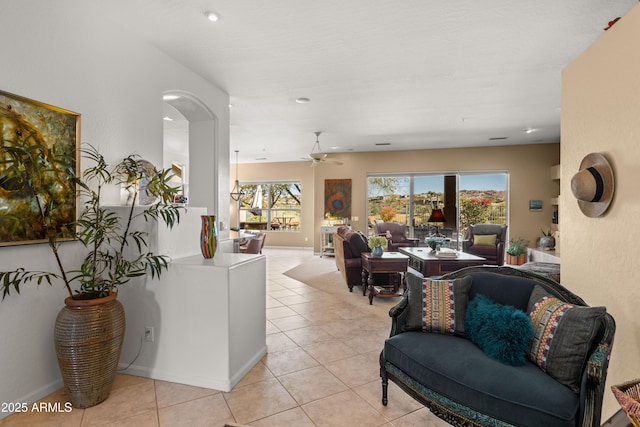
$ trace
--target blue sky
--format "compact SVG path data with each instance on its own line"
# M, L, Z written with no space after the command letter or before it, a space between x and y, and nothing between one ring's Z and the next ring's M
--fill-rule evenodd
M506 174L495 174L479 175L474 174L472 175L462 175L460 179L460 190L499 190L506 191L506 186L507 178Z
M499 190L506 191L506 174L472 174L470 175L461 175L460 180L460 190ZM418 194L433 191L439 193L444 192L444 183L443 176L421 176L415 178L415 185L414 192Z
M503 173L495 174L465 174L460 176L460 190L491 190L506 191L507 174ZM436 193L444 193L444 180L443 175L426 175L422 176L415 176L414 183L414 194L423 194L432 191ZM397 188L398 194L409 194L409 177L399 177L399 188ZM372 193L370 196L376 195Z

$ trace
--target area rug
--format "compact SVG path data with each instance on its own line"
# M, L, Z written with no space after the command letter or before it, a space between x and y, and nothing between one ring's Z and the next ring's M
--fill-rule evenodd
M283 273L286 276L299 281L319 290L337 297L342 301L361 307L366 306L371 308L384 318L388 317L388 312L390 308L400 301L400 297L388 298L374 298L373 307L369 305L368 297L362 296L362 288L359 286L354 287L352 292L350 292L341 274L338 270L334 258L314 257Z
M317 257L306 261L299 265L283 273L284 275L314 287L318 289L333 293L348 291L348 288L336 266L334 259L330 258Z

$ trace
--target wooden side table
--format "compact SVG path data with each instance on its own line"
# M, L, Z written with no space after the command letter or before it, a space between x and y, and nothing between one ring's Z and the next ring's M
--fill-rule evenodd
M367 285L369 290L369 303L372 304L373 296L390 297L398 296L400 282L404 282L404 274L407 270L409 261L409 256L396 252L384 252L382 256L376 257L369 252L361 253L362 267L362 280L363 296L366 295ZM385 273L401 275L401 280L397 280L387 286L374 286L373 273Z

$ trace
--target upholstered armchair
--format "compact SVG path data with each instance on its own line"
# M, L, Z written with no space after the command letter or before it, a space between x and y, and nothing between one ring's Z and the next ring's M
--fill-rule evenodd
M386 236L388 240L388 251L397 251L401 247L411 247L418 246L418 239L407 237L407 229L406 225L392 222L383 222L374 224L374 229L376 234L382 236Z
M361 254L364 252L370 252L367 243L366 237L360 233L352 230L345 226L339 226L333 236L335 261L338 269L341 273L351 293L353 286L360 286L362 283L362 277Z
M466 238L463 242L463 250L468 253L482 257L486 259L486 264L495 265L504 265L505 245L507 226L498 224L476 224L474 225L469 225Z
M265 233L259 233L257 236L249 240L247 244L240 247L240 252L248 254L261 254L265 239L266 235Z

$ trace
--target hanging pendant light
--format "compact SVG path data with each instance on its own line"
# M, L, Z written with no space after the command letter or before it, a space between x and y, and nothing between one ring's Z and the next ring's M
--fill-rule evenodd
M245 194L239 184L238 175L238 156L239 150L235 150L236 156L236 175L235 184L230 194L231 199L237 202Z
M260 183L257 187L255 192L251 203L251 207L249 210L253 215L258 216L262 216L262 203L263 195L261 186Z

